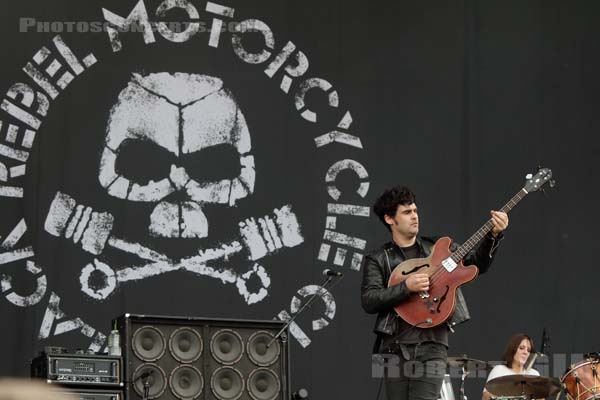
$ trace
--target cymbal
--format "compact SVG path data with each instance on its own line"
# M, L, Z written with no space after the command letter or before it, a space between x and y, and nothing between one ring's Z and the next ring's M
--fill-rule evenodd
M515 374L517 375L511 375L499 377L491 380L485 385L487 391L497 396L518 396L524 394L536 398L544 398L554 394L560 391L560 386L549 378L539 376Z
M449 367L465 368L468 371L481 370L485 370L491 367L487 361L478 360L466 357L466 354L461 357L447 357L447 363Z

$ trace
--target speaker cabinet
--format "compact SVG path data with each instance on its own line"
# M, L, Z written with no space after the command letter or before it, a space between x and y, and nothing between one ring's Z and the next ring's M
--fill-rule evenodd
M213 319L181 317L153 316L125 314L115 319L122 339L126 390L126 399L131 400L142 400L146 391L148 399L183 400L288 400L290 395L289 388L289 350L286 331L278 340L271 341L284 325L283 321L270 321Z

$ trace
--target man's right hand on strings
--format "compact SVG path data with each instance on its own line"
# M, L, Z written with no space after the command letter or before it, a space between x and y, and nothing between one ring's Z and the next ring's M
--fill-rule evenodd
M421 292L429 290L429 278L427 274L421 273L410 274L406 281L406 285L409 291L414 293Z

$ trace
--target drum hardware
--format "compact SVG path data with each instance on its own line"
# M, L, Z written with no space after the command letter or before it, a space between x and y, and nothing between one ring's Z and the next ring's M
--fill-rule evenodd
M486 383L485 387L488 392L498 395L496 398L515 397L524 396L527 398L545 398L560 392L561 386L549 378L538 376L516 374L512 375L504 376L493 379Z
M464 368L470 372L471 371L482 370L486 370L491 369L492 365L489 362L475 359L469 358L465 354L461 357L447 357L447 363L449 367Z
M489 369L490 365L487 361L478 360L469 358L465 354L461 357L447 357L447 363L449 367L454 367L461 368L462 372L461 379L461 384L459 390L460 396L460 400L468 400L465 391L465 379L468 374L473 371L480 370L485 370Z
M560 379L568 400L587 400L600 398L600 379L598 379L598 369L600 361L597 357L597 353L588 353L586 359L572 365Z
M600 360L600 352L592 352L584 354L584 358L587 359L593 359Z
M443 379L442 384L438 398L440 400L455 400L454 391L452 386L451 379L449 374L445 374Z

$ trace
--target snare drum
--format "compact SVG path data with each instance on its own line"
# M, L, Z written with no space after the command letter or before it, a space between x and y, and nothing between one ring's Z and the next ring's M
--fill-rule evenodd
M567 393L567 400L577 400L600 399L600 380L598 377L600 367L599 360L589 358L572 365L568 371L561 377L561 382Z

